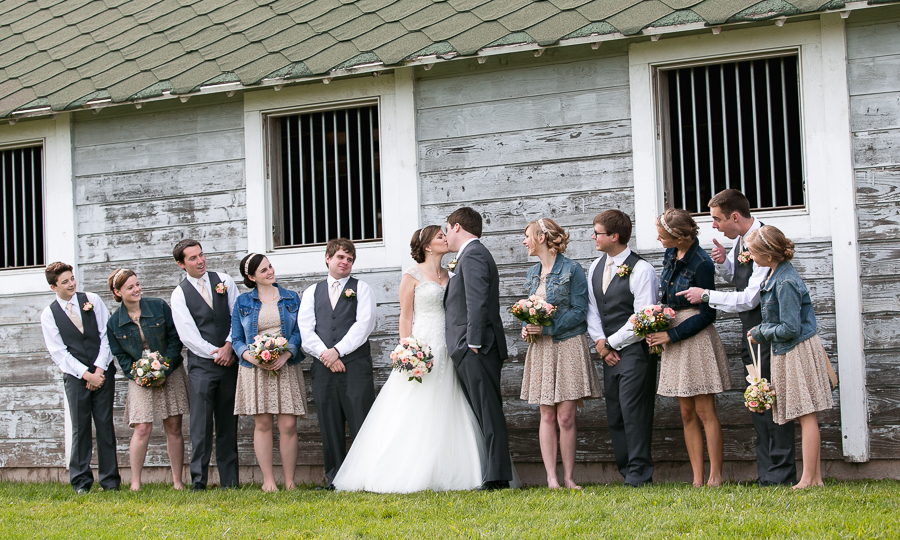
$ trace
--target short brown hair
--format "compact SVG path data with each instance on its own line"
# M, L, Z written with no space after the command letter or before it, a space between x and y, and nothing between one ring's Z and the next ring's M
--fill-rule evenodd
M770 256L774 262L789 261L793 259L795 246L791 240L787 239L781 231L775 227L770 225L763 225L758 229L751 232L746 236L746 242L751 251L765 256Z
M678 241L688 239L692 240L698 237L699 227L688 211L681 209L668 209L656 219L656 226L664 230L667 235Z
M356 260L356 250L352 241L346 238L337 238L329 241L326 246L326 257L332 257L340 250L342 250L353 257L354 261Z
M630 239L632 230L632 222L628 215L617 209L611 209L600 213L594 218L593 223L595 225L599 224L605 228L607 233L619 235L618 243L622 245L626 245Z
M120 289L131 276L136 276L135 272L127 269L117 268L109 275L108 282L108 286L110 291L113 295L115 301L121 303L123 298L114 291Z
M456 210L449 215L447 219L448 225L452 226L458 223L462 229L478 238L482 237L482 216L471 207L463 207Z
M569 238L569 234L559 225L554 221L548 218L543 218L530 222L526 227L524 233L528 235L537 243L539 243L540 235L543 234L547 245L552 254L560 254L565 252ZM543 227L540 226L543 222Z
M173 256L176 261L183 264L185 259L184 250L189 247L198 246L202 251L202 246L197 240L193 239L184 239L176 244L173 250Z
M412 236L410 244L412 257L416 262L421 263L425 261L426 256L425 249L441 231L441 227L437 225L429 225L416 231Z
M66 272L72 272L73 268L72 266L62 262L52 262L45 269L45 276L49 285L56 286L60 275Z
M725 216L729 217L735 212L746 218L751 218L749 201L741 191L734 189L727 189L717 193L709 202L707 206L711 208L718 207Z

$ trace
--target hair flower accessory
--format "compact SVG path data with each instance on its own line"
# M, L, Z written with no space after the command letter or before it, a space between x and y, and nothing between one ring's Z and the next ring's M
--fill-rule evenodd
M93 304L90 302L85 302L82 306L82 310L85 312L89 312L93 310L94 308Z
M456 258L455 258L449 262L448 265L448 269L452 271L455 270L456 266L457 266L458 262Z
M220 283L216 285L215 289L216 293L222 295L226 294L228 288L224 283Z
M356 292L351 289L348 288L343 291L343 294L347 299L356 297Z
M625 263L623 263L617 267L616 274L620 277L624 278L628 276L631 272L632 268Z

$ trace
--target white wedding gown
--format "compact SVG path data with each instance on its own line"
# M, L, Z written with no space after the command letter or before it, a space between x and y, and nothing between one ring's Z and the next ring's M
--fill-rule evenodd
M447 351L443 302L445 286L433 281L423 281L418 265L405 271L420 282L414 292L414 315L412 335L427 342L434 355L434 367L419 383L396 371L392 372L372 407L333 483L338 491L365 491L383 493L407 493L425 490L441 491L474 489L482 485L482 464L485 454L483 439L475 417L465 397Z

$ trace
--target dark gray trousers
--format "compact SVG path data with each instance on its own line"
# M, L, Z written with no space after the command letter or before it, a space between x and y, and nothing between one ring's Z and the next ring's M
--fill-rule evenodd
M213 439L215 435L216 462L222 487L239 487L239 475L237 437L238 417L234 412L238 367L237 363L229 367L218 366L212 359L200 358L188 352L188 372L190 396L190 434L193 449L190 464L192 487L205 488L208 480L208 470L213 447Z
M345 363L346 372L335 373L323 365L321 361L313 359L310 369L312 380L312 389L323 446L323 454L326 480L328 485L332 483L346 455L346 429L349 428L351 438L355 438L375 400L374 378L371 357L364 356Z
M92 419L96 433L96 440L98 459L98 475L101 488L114 490L118 489L121 481L116 460L116 441L113 420L113 406L115 382L113 369L100 389L93 391L86 389L86 381L64 373L64 386L72 422L72 444L69 465L71 486L76 490L81 489L90 490L94 480L90 464L92 453Z

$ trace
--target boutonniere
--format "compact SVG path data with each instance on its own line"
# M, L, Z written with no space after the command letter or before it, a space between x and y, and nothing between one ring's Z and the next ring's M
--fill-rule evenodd
M222 295L226 294L227 290L227 286L223 283L219 283L215 288L216 293Z
M631 272L632 269L625 263L623 263L617 267L616 275L623 278L628 276Z
M457 259L455 258L448 263L448 268L450 271L454 271L458 263Z
M85 302L82 307L83 312L89 312L93 310L94 308L93 304L89 302Z
M749 251L745 249L738 254L738 262L742 265L752 264L752 259L751 255Z
M349 299L351 298L355 298L356 296L356 292L351 289L348 288L343 291L343 296L344 296Z

